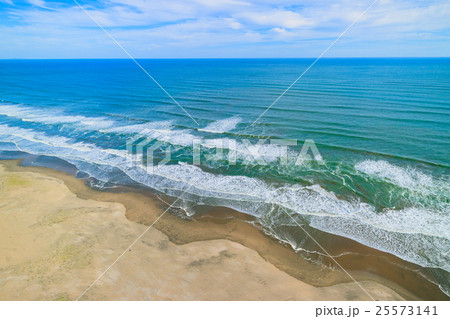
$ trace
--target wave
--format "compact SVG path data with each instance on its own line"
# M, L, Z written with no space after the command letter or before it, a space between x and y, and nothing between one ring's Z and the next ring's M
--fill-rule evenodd
M146 123L129 125L116 127L111 127L104 129L99 130L100 132L107 133L113 133L132 134L136 134L140 133L142 134L151 130L160 129L168 129L173 126L173 121L159 121L155 122L148 122Z
M220 150L224 150L233 156L243 161L247 161L253 163L263 163L276 162L284 155L285 149L275 144L269 144L267 140L254 141L246 140L239 141L231 138L206 138L195 135L192 130L155 129L140 132L142 134L156 140L165 142L173 145L192 148L196 146L200 146L211 151L217 150L217 155L216 159L226 159L222 155ZM295 159L296 154L292 151L288 152L290 160Z
M135 182L147 186L171 196L179 197L187 203L192 202L198 205L225 206L257 217L261 223L271 229L280 224L296 224L284 216L284 211L288 212L301 222L319 230L353 239L368 246L391 253L405 260L427 267L439 268L450 272L450 258L448 251L450 244L450 235L447 230L450 223L450 217L447 212L423 207L407 207L403 209L386 209L379 213L372 205L356 199L344 199L316 184L308 186L274 183L270 183L254 177L222 175L204 171L199 167L187 164L180 164L144 167L131 161L126 150L104 149L92 144L75 142L67 138L47 135L37 131L0 124L0 142L13 143L18 150L33 154L56 156L75 165L81 170L101 181L117 183ZM371 162L361 162L355 166L375 176L382 174ZM412 186L411 182L405 183L397 171L398 167L394 167L390 174L383 171L382 179L397 176L396 183ZM414 176L418 175L405 170Z
M267 140L260 140L260 144L247 140L238 141L237 139L227 138L208 138L196 135L194 130L188 129L174 129L172 121L162 121L158 122L152 122L141 124L105 129L100 132L112 133L110 132L133 134L129 138L143 137L167 143L176 146L186 147L191 149L197 146L200 146L210 150L224 150L230 152L238 158L244 161L257 162L259 161L272 162L278 161L285 151L283 148L275 144L269 144ZM296 156L292 151L289 153L291 159ZM220 151L218 152L220 157Z
M374 183L388 185L392 185L389 189L389 193L391 197L400 194L403 200L408 202L410 206L423 210L434 209L436 212L436 218L440 218L447 219L450 211L450 179L448 175L444 175L439 177L434 177L409 166L403 167L395 165L383 160L373 161L375 160L365 160L355 165L355 170L361 173Z
M1 105L0 110L0 114L20 119L25 122L33 122L47 124L55 124L59 125L70 124L78 129L104 133L126 134L131 138L137 134L144 135L148 138L150 138L177 146L192 148L195 144L211 150L216 149L228 150L236 153L236 157L242 160L253 161L260 161L273 162L278 160L280 155L283 150L275 145L271 145L266 143L261 145L255 145L248 142L247 145L241 143L234 139L226 138L206 138L195 135L195 131L190 129L174 129L173 125L173 121L158 121L127 125L121 125L117 122L103 117L96 117L74 116L65 115L58 111L53 112L48 110L42 111L37 108L10 104L12 105ZM237 117L217 121L212 123L205 128L200 130L211 132L219 132L232 129L242 120Z
M215 133L222 133L229 132L236 128L237 124L239 124L242 120L240 117L234 116L233 117L221 120L218 120L211 123L204 128L198 129L200 131Z
M424 186L429 187L433 187L434 183L433 178L415 169L411 168L405 168L394 165L382 160L377 161L373 160L366 160L355 165L356 169L369 175L374 176L395 184L401 187L413 189Z
M80 127L87 127L98 130L99 129L112 127L116 125L116 122L104 117L88 117L77 115L75 116L65 115L61 112L57 111L50 111L47 107L45 111L32 107L26 107L16 104L2 104L0 107L0 115L3 115L20 119L25 122L33 122L47 124L73 124Z

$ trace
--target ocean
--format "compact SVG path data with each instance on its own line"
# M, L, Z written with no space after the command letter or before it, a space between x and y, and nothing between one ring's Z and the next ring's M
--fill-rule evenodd
M145 187L178 201L176 205L188 216L201 213L203 207L223 206L254 216L267 233L292 246L295 250L308 256L325 254L317 244L307 238L297 224L305 226L313 237L323 232L345 237L378 250L387 252L427 270L424 275L450 296L450 58L398 58L350 59L322 59L312 68L255 123L258 118L298 77L315 60L311 59L204 59L138 60L142 65L186 111L181 108L131 60L0 60L0 158L11 158L23 153L64 160L77 168L79 177L92 177L92 187L107 189L122 185ZM126 146L143 141L154 146L152 158L132 156ZM306 140L318 152L301 152ZM332 248L333 243L316 238L323 246Z

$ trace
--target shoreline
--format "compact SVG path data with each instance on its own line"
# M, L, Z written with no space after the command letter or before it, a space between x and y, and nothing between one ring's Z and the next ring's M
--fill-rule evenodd
M239 245L253 252L266 263L276 267L280 272L306 286L323 287L318 289L334 289L347 285L355 285L346 274L336 268L332 261L324 257L321 264L304 259L290 247L267 235L260 229L249 223L251 219L249 216L220 207L215 207L201 215L188 219L180 218L168 212L153 226L160 234L167 237L168 241L177 247L220 241L225 241L235 249ZM447 300L448 298L438 288L416 273L413 265L387 253L380 252L342 237L323 234L335 238L341 247L354 252L335 258L359 282L371 287L374 285L384 287L388 291L396 291L389 296L408 300L429 299ZM149 226L164 211L165 205L153 194L143 190L125 189L120 192L99 191L88 187L83 179L78 179L67 173L44 167L28 167L20 166L20 160L2 160L0 163L8 172L22 174L39 174L61 181L80 200L122 204L124 208L124 214L129 222ZM351 300L350 296L336 293L336 300Z

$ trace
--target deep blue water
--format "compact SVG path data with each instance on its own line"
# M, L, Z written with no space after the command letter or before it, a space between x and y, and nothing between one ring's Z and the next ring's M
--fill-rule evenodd
M450 263L450 156L450 59L325 59L320 61L255 124L251 125L259 116L313 61L309 59L163 60L143 60L139 61L199 124L199 126L130 60L0 60L0 150L55 156L76 165L79 170L96 178L105 187L121 184L140 184L174 197L182 195L179 204L190 214L196 214L200 205L226 206L257 217L276 237L291 244L296 249L314 251L293 228L294 223L283 211L288 211L299 222L315 229L350 238L374 248L388 252L421 266L439 270L435 279L448 294ZM127 155L126 142L138 134L160 141L155 157L161 160L169 149L173 154L167 165L147 170L132 163ZM244 139L255 145L259 138L298 140L298 146L290 146L286 166L279 158L282 147L265 142L259 150L264 164L252 157ZM325 164L297 156L305 140L313 140ZM202 151L200 165L193 165L194 140ZM227 160L233 145L237 145L235 165ZM220 146L225 156L218 155L215 146Z

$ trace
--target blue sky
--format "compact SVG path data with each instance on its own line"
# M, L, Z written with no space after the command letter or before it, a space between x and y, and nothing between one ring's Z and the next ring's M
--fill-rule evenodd
M201 0L107 0L101 1L77 0L81 5L102 25L136 58L295 57L316 57L337 37L371 4L373 0ZM125 58L126 56L100 28L71 0L0 0L0 58ZM450 0L379 0L371 9L325 56L329 57L450 56Z

